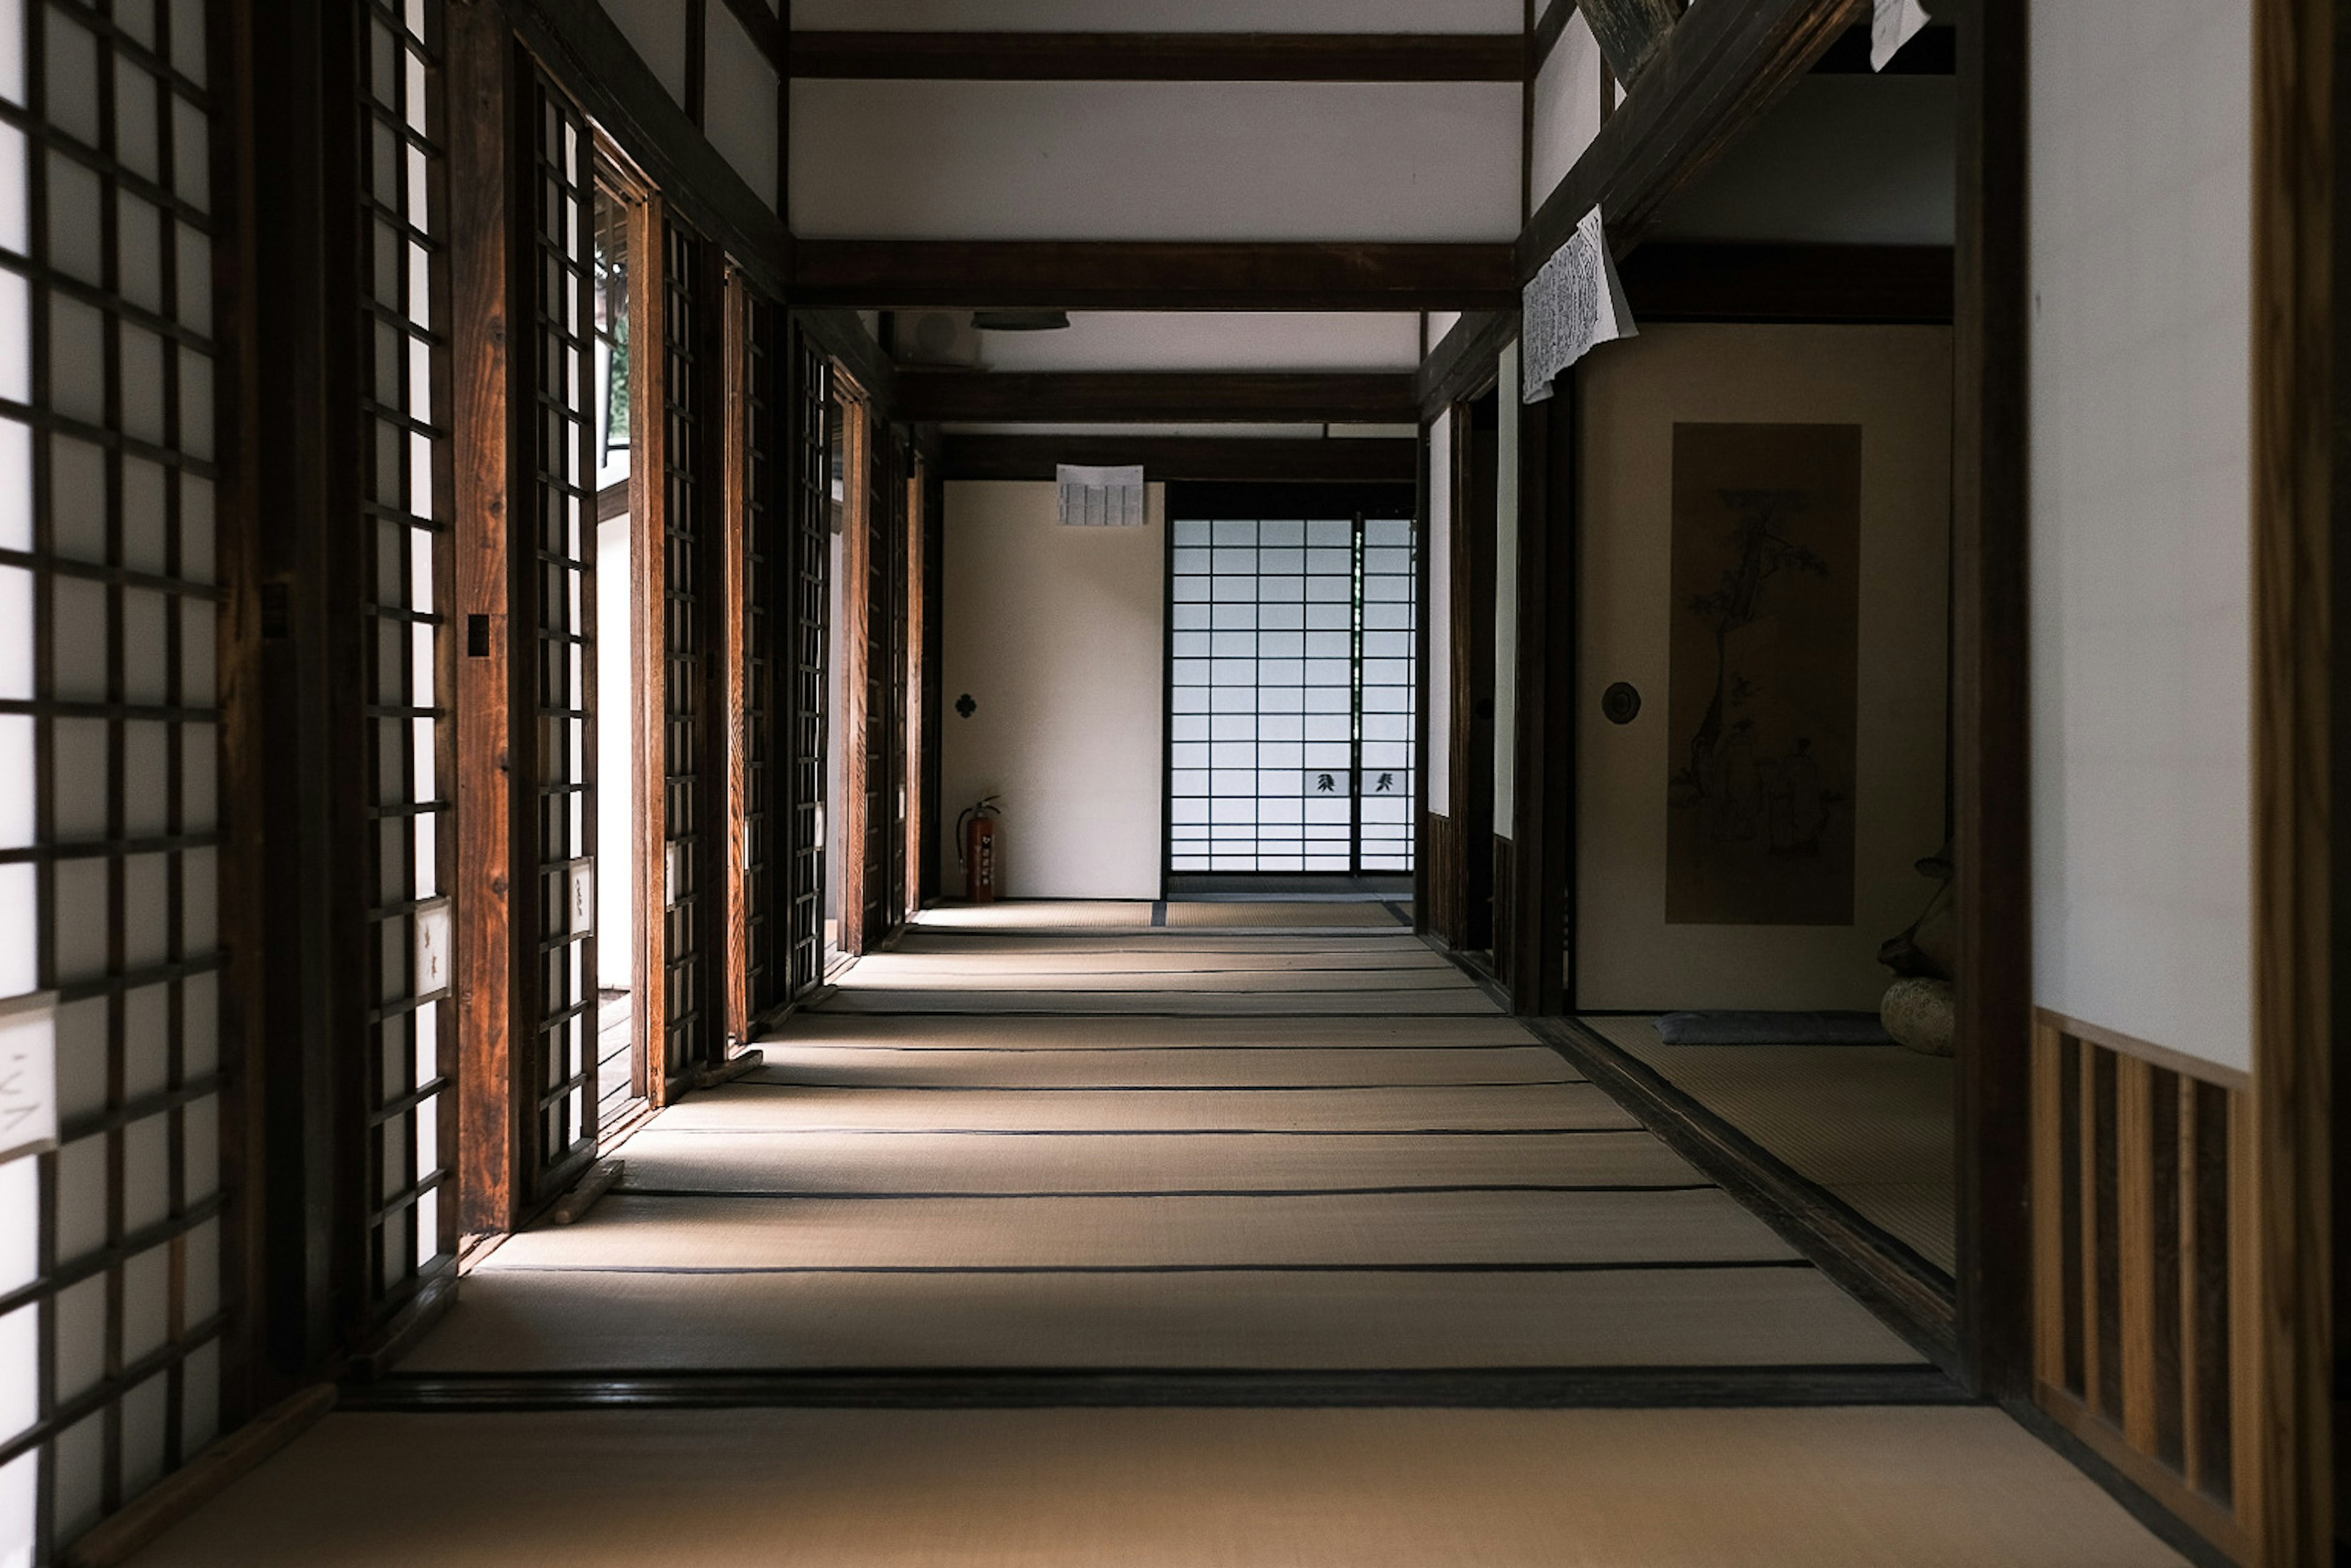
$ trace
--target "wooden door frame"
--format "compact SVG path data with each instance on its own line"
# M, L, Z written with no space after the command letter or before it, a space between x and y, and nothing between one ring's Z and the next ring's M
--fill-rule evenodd
M632 870L631 1094L655 1108L665 1103L662 1073L655 1070L655 1023L664 1004L664 932L648 902L662 859L664 780L661 713L647 693L660 690L663 637L662 593L666 559L660 546L664 500L659 476L665 435L658 412L664 390L659 318L665 263L661 239L665 211L659 193L618 144L600 129L595 139L596 188L628 204L631 455L628 491L632 603L629 634L632 677L625 722L631 737L632 834L629 849ZM646 331L653 332L654 353L643 352Z
M865 802L870 760L866 745L870 599L866 582L870 494L866 466L872 460L872 403L862 387L836 359L831 367L832 405L841 423L843 455L840 616L831 633L830 651L839 672L840 707L830 727L829 741L841 748L841 800L832 802L828 822L828 855L838 845L838 862L826 868L838 893L840 953L854 957L865 952L870 936L863 917L867 883L864 848L867 828Z
M2253 1221L2249 1237L2257 1272L2258 1378L2249 1527L2258 1560L2273 1568L2312 1568L2335 1561L2335 1258L2340 1240L2332 1141L2342 1110L2334 1074L2341 1029L2336 995L2351 979L2333 941L2336 906L2351 903L2351 868L2331 831L2336 806L2346 803L2345 741L2351 738L2351 656L2334 637L2332 613L2351 555L2336 547L2351 492L2351 454L2335 431L2351 362L2336 303L2351 275L2334 242L2335 212L2345 183L2346 61L2340 0L2257 0L2253 7L2252 499L2253 849Z

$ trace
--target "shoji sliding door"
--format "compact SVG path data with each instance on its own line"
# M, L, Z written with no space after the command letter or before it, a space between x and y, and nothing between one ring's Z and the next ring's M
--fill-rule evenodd
M595 830L593 703L597 459L593 387L595 148L591 128L579 108L549 78L534 72L525 89L528 153L525 249L528 401L517 429L528 441L530 514L515 518L526 563L514 612L518 628L514 752L530 804L529 833L517 852L535 868L533 896L515 900L514 941L523 945L528 1058L523 1073L524 1203L552 1197L593 1158L597 1130L596 1044L597 966L592 927Z
M716 874L713 852L725 836L714 809L713 629L721 597L708 559L722 500L711 461L724 444L716 386L723 340L717 333L722 312L711 247L673 220L664 225L662 279L663 546L661 567L664 862L655 879L664 907L664 1071L673 1078L716 1061L722 1013L716 986L722 878Z
M0 1174L0 1562L38 1561L192 1457L219 1426L224 1347L220 728L214 650L218 621L212 151L215 114L205 2L21 0L0 5L0 1050L11 1055ZM42 1100L17 1073L47 1057L55 1041L55 1151L23 1151Z
M455 1119L444 1112L449 1076L452 915L446 879L450 709L444 698L450 526L447 210L441 86L442 0L363 0L355 65L360 115L357 181L358 346L360 400L359 528L365 580L364 817L368 986L362 1092L366 1108L364 1281L371 1318L389 1318L417 1289L455 1241L455 1203L448 1198Z
M741 401L742 592L740 597L742 678L742 862L745 1019L757 1019L789 1000L789 899L786 885L790 865L788 803L790 590L794 534L788 462L790 455L789 326L784 312L737 275L729 285L741 295L736 312Z
M788 622L784 632L786 758L787 995L794 998L822 980L825 946L829 656L831 649L829 361L803 330L791 332L787 420L792 471L780 583Z
M1412 870L1411 802L1414 799L1415 567L1408 495L1358 494L1343 486L1171 485L1168 868L1172 873L1397 873Z

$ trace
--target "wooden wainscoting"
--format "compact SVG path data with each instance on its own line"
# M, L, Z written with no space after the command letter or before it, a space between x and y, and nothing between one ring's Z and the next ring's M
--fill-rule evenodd
M2253 1446L2259 1437L2252 1106L2244 1075L2041 1010L2033 1044L2032 1211L2036 1401L2064 1427L2196 1531L2241 1563L2252 1562Z

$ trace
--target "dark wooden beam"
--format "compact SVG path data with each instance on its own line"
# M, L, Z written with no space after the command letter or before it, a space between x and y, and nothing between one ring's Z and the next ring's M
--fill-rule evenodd
M1536 22L1531 34L1528 51L1527 77L1530 81L1538 76L1562 35L1575 8L1573 0L1556 0Z
M724 0L726 9L730 11L770 67L782 78L788 78L791 71L795 35L790 31L787 21L777 16L762 0Z
M791 298L797 305L879 308L1064 308L1405 310L1516 308L1519 280L1509 244L1409 244L1326 242L931 241L799 239L793 247Z
M762 289L780 296L787 287L790 239L782 221L708 141L600 5L571 0L503 0L508 20L532 53L611 136L661 192L667 205L705 236L716 241Z
M1746 5L1701 4L1676 26L1644 70L1638 90L1626 97L1531 219L1517 246L1520 279L1531 278L1596 204L1603 210L1613 250L1623 256L1635 245L1668 201L1742 134L1865 9L1854 0L1753 0Z
M1603 55L1618 79L1631 84L1663 46L1680 17L1684 0L1577 0Z
M843 309L808 309L794 314L810 335L856 382L883 422L899 417L894 411L897 369L853 311Z
M1149 480L1238 481L1413 482L1417 473L1418 443L1411 438L1284 439L1230 437L995 435L944 434L940 472L946 480L1051 480L1058 464L1105 466L1141 464Z
M1518 335L1520 314L1515 308L1502 311L1465 313L1426 358L1416 377L1416 400L1423 418L1432 419L1444 405L1479 394L1496 371L1496 362L1503 348Z
M1683 243L1651 242L1625 256L1619 270L1634 318L1638 322L1677 320L1874 323L1898 322L1949 323L1953 316L1953 253L1949 247L1925 246Z
M911 420L1061 423L1196 421L1406 422L1416 416L1413 378L1409 373L998 372L908 369L897 374L899 415Z
M790 69L798 78L871 79L1441 82L1517 82L1527 73L1524 40L1518 34L1282 34L800 31L790 37ZM734 0L738 7L758 0Z

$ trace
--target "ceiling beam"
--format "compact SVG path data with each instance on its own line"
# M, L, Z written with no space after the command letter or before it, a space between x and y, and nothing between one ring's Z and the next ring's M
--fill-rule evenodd
M1626 97L1532 217L1518 243L1519 278L1530 280L1596 204L1603 213L1612 247L1620 257L1628 252L1671 199L1752 124L1868 8L1859 0L1748 0L1744 5L1700 4L1683 15L1644 66L1638 89Z
M790 70L800 78L878 79L1379 82L1520 82L1529 70L1526 39L1518 33L1387 35L1304 34L799 31L790 34Z
M1411 438L1302 438L946 434L942 435L940 474L947 480L1052 480L1059 464L1109 466L1140 464L1150 481L1414 481L1417 474L1418 443Z
M799 304L862 308L1004 308L1353 311L1495 308L1515 307L1519 291L1509 243L1419 244L1332 242L932 241L795 239L794 243L792 300Z
M1123 423L1189 422L1408 422L1416 416L1412 373L1020 372L909 369L897 372L894 413L904 420L947 422Z
M764 57L779 77L789 76L792 36L785 23L768 9L764 0L725 0L725 4Z

